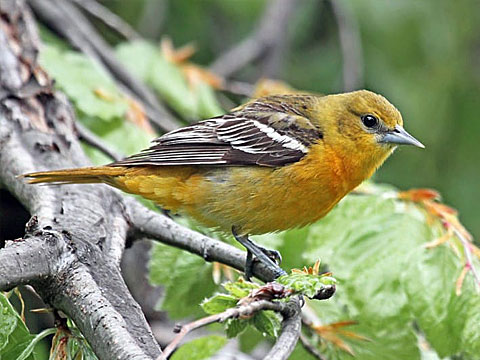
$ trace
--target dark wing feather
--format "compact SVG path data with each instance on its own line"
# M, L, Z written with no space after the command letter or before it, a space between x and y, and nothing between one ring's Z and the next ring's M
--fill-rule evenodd
M310 145L322 138L321 132L305 117L289 111L285 104L275 107L275 104L262 105L261 112L256 105L256 101L236 112L199 122L170 132L154 140L154 145L148 149L121 161L115 162L112 166L161 165L242 165L280 166L300 160L308 151Z

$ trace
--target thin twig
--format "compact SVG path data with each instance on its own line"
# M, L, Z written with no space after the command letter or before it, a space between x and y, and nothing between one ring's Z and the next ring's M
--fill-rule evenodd
M320 360L326 360L325 358L318 350L314 345L312 345L305 335L301 333L299 338L302 345L305 349L308 352L315 357Z
M251 62L255 61L270 51L275 60L268 60L269 68L265 70L269 73L274 72L278 67L279 55L278 51L286 41L286 35L287 23L290 16L295 8L295 0L271 0L267 3L266 8L256 29L250 36L218 57L210 67L213 72L224 77L228 77L241 69Z
M231 81L224 81L222 88L225 91L233 94L238 95L249 97L253 95L255 89L255 85L245 82L237 81L233 81L229 80Z
M264 300L260 300L246 305L228 309L222 313L211 315L182 326L177 330L178 334L167 347L163 350L163 354L156 359L160 360L168 358L185 336L190 332L204 326L217 322L221 323L229 319L242 317L246 316L250 316L262 310L272 310L281 313L285 312L287 308L287 303L279 302L275 302Z
M295 296L286 304L287 306L285 310L281 312L283 319L281 332L274 345L269 352L264 358L264 360L287 360L293 351L298 341L301 331L301 303L303 303L299 296Z
M97 149L109 157L113 160L118 161L124 158L124 156L108 146L104 141L84 126L78 121L76 121L75 125L79 138L89 145Z
M132 241L144 239L156 240L168 245L183 249L200 256L207 261L214 262L219 262L244 272L246 257L246 252L233 246L221 241L213 239L183 226L177 223L170 218L148 209L133 198L125 198L126 208L127 213L132 226L130 235ZM273 281L276 276L270 269L260 262L254 262L253 269L253 275L265 282Z
M358 25L354 16L348 7L342 1L336 0L330 0L334 15L336 19L338 26L340 45L342 53L343 65L343 85L344 91L350 91L358 89L359 87L363 85L363 59L361 42Z
M159 103L155 95L151 90L128 71L117 59L113 50L98 34L82 13L74 6L67 1L63 1L53 0L49 1L37 0L28 0L38 17L63 36L74 46L90 58L105 71L111 75L123 93L140 103L144 109L150 121L165 131L169 131L178 128L179 124L175 118L163 107Z
M162 0L147 0L143 2L143 6L142 13L137 18L137 28L145 37L154 39L158 39L159 35L161 35L161 31L166 19L168 18L168 10L169 2Z
M94 0L73 0L76 4L76 5L80 7L115 31L126 39L130 41L135 40L140 38L140 35L127 23L121 18L109 9L98 2Z

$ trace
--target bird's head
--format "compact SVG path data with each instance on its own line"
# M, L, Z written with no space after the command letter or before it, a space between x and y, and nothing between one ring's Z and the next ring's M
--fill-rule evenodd
M425 146L408 133L403 127L403 120L399 111L386 99L382 96L367 90L361 90L348 93L327 96L323 98L324 104L323 108L326 109L327 116L322 118L329 122L327 131L331 131L332 138L343 142L349 143L360 150L376 152L380 153L384 152L389 153L398 145L411 145L423 148Z
M318 117L320 121L319 125L325 133L325 142L329 141L337 149L343 149L345 157L353 157L364 160L363 167L368 168L377 168L393 151L399 145L411 145L424 148L423 144L410 135L403 127L403 120L399 111L386 99L382 96L367 90L361 90L353 92L326 96L318 99L323 103L319 108L321 112Z

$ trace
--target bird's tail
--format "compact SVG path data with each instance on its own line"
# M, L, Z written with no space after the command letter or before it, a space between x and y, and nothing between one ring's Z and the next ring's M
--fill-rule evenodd
M125 175L127 168L123 167L103 166L99 167L90 167L71 169L48 171L37 172L21 175L20 177L29 179L29 183L33 184L42 183L69 184L90 183L110 183L113 177Z

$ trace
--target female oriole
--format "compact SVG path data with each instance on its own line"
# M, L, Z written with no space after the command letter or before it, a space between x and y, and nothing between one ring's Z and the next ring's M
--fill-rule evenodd
M425 147L404 130L401 113L382 96L365 90L326 96L304 94L269 96L251 101L227 114L199 122L173 131L154 140L153 146L143 152L105 166L40 172L25 175L33 183L53 182L58 183L106 183L130 193L139 194L172 211L184 213L205 225L225 231L232 230L235 236L249 251L249 264L253 254L282 274L282 270L263 254L270 252L255 245L248 239L248 234L258 234L278 231L310 224L327 214L338 201L372 174L394 150L398 143Z

